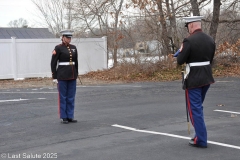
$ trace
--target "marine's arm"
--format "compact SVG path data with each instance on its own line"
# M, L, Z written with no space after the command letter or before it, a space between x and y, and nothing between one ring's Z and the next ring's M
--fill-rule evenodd
M183 41L182 47L180 52L177 57L177 61L179 65L181 65L185 63L186 62L187 62L190 52L190 42L185 38Z
M51 65L52 77L53 79L57 79L57 64L59 57L59 50L57 46L56 46L52 53Z

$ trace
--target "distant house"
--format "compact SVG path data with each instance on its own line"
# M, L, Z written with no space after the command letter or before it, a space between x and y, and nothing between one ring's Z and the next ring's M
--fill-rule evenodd
M18 39L41 39L56 38L55 35L50 32L49 31L47 28L0 28L0 39L11 39L11 37L16 37Z

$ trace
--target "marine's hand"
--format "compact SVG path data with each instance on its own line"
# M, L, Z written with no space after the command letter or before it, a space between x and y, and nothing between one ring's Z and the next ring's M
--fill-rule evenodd
M53 83L57 83L56 84L58 83L57 79L53 79Z
M55 49L54 51L53 49L52 54L55 55L56 53Z
M183 44L181 44L180 51L181 52L183 48Z
M173 58L174 56L174 54L168 54L169 59L170 58Z

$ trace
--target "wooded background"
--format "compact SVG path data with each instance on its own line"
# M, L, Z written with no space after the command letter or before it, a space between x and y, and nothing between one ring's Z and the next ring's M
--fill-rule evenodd
M99 37L108 36L108 53L111 53L114 61L114 66L117 66L118 60L119 49L133 49L133 55L136 55L140 50L136 49L136 43L158 42L156 43L155 51L144 50L147 55L156 54L160 56L167 55L175 52L179 47L182 42L183 38L188 36L182 17L194 15L195 16L200 15L204 16L202 27L203 31L213 37L216 43L218 49L216 53L222 54L228 52L228 53L239 54L240 34L240 0L154 0L69 0L32 0L36 7L39 17L41 17L52 33L59 37L59 30L70 28L75 31L75 37Z

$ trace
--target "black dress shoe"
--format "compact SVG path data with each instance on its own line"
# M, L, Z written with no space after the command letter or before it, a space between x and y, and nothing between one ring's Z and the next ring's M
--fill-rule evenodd
M63 118L62 120L61 118L61 123L66 124L68 124L68 119L67 118Z
M68 118L68 122L71 123L77 123L77 120Z
M207 148L207 146L203 146L196 144L195 144L193 139L192 138L189 142L189 145L194 147L203 148Z

